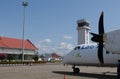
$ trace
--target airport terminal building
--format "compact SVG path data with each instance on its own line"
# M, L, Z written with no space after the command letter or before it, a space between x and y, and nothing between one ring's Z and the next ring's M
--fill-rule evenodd
M0 36L0 56L4 56L11 55L13 56L15 60L21 60L22 58L22 39L14 38L12 38ZM32 60L33 56L35 56L38 51L37 47L29 40L27 39L28 40L24 40L24 60Z

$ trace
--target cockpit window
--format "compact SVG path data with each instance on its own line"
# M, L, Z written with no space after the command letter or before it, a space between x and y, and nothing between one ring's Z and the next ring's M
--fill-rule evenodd
M80 49L80 46L78 46L78 49Z
M73 49L76 50L76 47Z
M80 49L80 46L78 46L73 49L75 50Z

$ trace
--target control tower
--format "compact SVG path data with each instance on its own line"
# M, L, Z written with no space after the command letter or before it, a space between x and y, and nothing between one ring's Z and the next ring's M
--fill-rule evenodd
M82 19L77 21L77 25L78 37L78 45L83 44L88 44L89 42L89 32L90 28L89 25L89 21L85 20L86 19Z

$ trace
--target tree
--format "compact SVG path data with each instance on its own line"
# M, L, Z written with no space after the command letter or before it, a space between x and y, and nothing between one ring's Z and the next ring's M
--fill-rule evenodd
M8 54L7 58L9 61L9 62L14 59L14 56L12 54Z
M36 55L32 58L35 60L36 63L38 61L39 57L38 55Z
M42 60L43 62L44 60L44 55L40 55L40 57Z

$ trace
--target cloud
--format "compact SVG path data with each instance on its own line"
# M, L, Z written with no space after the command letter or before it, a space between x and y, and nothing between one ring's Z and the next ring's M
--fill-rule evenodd
M59 42L61 43L56 44L53 42L51 41L53 40L46 38L48 39L40 40L38 44L37 42L37 45L35 46L37 46L39 50L38 49L39 53L53 53L53 52L58 54L62 56L68 53L72 50L74 46L72 44L64 42Z
M40 52L49 52L50 51L50 47L49 46L52 41L50 38L45 38L47 39L41 40L36 44L36 45Z
M63 38L66 39L72 39L72 36L66 35L64 35Z
M48 38L43 41L50 43L48 42L51 42L51 39Z
M61 42L60 45L60 46L65 47L66 43L65 45L65 42Z
M74 46L73 45L69 43L61 42L59 47L61 48L70 50L73 49Z
M64 55L65 55L71 51L74 47L73 45L69 43L61 42L58 47L57 50L59 53L59 54Z
M53 41L49 38L47 38L38 42L42 43L40 44L45 43L49 43Z

